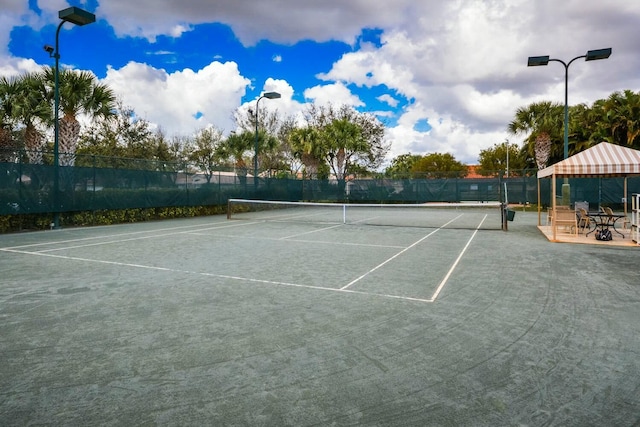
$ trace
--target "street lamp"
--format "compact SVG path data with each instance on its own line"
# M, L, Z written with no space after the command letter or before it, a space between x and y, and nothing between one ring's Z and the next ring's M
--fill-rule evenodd
M612 54L612 48L607 48L605 49L589 50L586 55L577 56L567 63L559 59L552 59L548 56L537 56L528 58L528 66L546 66L549 62L553 61L561 63L565 69L565 92L564 115L564 159L568 158L568 73L569 67L576 59L585 58L585 61L590 61L595 60L606 59Z
M574 58L567 63L559 59L552 59L548 56L537 56L528 58L528 66L546 66L549 62L553 61L561 63L565 69L565 91L564 114L564 146L563 159L568 158L568 117L568 74L569 66L577 59L583 58L587 61L606 59L612 54L612 48L604 48L606 49L589 50L586 55L581 55ZM564 205L569 205L570 201L570 188L568 178L565 178L562 188L562 199Z
M59 110L60 99L59 88L59 62L60 58L59 47L59 34L62 27L65 22L69 22L76 25L81 26L95 22L95 15L77 7L71 7L58 11L60 22L57 28L55 38L55 49L49 45L44 45L44 50L48 52L51 57L55 58L54 87L54 210L54 217L53 228L59 228L60 209L58 205L59 201Z
M258 98L256 105L255 116L255 131L254 154L254 183L257 188L258 164L258 149L259 151L258 142L258 114L259 104L260 100L264 98L271 99L277 99L281 97L281 94L277 92L267 92Z

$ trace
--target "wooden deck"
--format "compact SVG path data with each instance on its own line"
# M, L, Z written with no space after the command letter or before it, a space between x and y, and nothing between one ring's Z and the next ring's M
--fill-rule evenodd
M640 247L638 244L631 239L630 233L630 229L617 229L625 236L624 238L612 230L613 241L602 241L596 240L594 232L586 236L587 231L580 230L578 234L572 234L565 230L563 226L558 226L558 230L556 233L556 241L553 240L553 231L551 225L541 225L537 227L549 241L560 243L591 244L592 245L618 246L627 247Z

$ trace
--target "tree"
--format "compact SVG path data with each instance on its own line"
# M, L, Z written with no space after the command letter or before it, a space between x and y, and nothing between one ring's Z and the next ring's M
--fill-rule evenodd
M253 149L254 143L254 133L249 131L243 131L241 134L233 133L227 137L224 141L222 141L219 148L221 159L232 159L236 174L239 176L243 184L246 183L247 167L247 162L245 159L245 155L248 151Z
M94 119L98 117L107 117L113 114L115 106L115 96L111 89L104 85L98 83L94 75L87 71L78 71L66 69L59 72L59 83L60 105L63 115L59 124L59 138L60 166L74 166L76 149L80 131L80 124L76 118L81 114L85 114ZM46 80L50 93L54 91L55 70L52 66L44 69L42 78Z
M411 169L411 173L414 178L438 178L463 177L467 175L468 171L468 166L456 160L454 156L448 153L433 153L424 156L415 162Z
M38 74L33 73L29 73L14 79L12 84L16 84L15 93L15 98L13 99L12 114L15 119L24 126L24 138L25 146L30 163L35 164L41 164L43 159L42 153L44 142L44 137L40 127L51 125L51 108L47 100L47 93L45 84Z
M218 128L210 127L201 130L197 133L193 142L188 148L188 160L192 161L204 174L208 183L210 183L214 168L219 165L224 157L224 152L221 145L223 139L222 132Z
M331 105L325 106L319 106L312 104L308 110L306 118L309 126L316 128L320 134L320 139L324 147L325 159L332 169L337 179L342 180L352 172L352 164L370 170L375 169L381 165L389 149L389 145L384 142L384 126L373 115L359 112L345 104L337 109Z
M13 137L13 132L16 116L14 112L14 106L16 101L19 96L19 88L17 79L10 79L3 76L0 80L0 162L9 162L14 161L15 157L16 146Z
M546 102L534 103L526 107L517 108L514 120L508 124L508 131L515 135L528 132L529 134L525 140L528 152L532 157L536 158L538 168L544 168L549 162L554 163L563 159L564 155L563 139L561 135L564 121L563 106L557 103L553 103L544 101Z
M607 141L620 145L636 148L640 148L640 93L636 93L630 90L626 90L623 92L613 92L601 105L602 111L600 125L605 125L609 132Z
M402 154L396 157L391 161L391 165L385 170L385 176L389 178L396 179L406 179L410 178L411 174L411 170L416 162L420 160L422 156L409 153L407 154Z
M288 138L290 148L294 154L295 158L299 159L304 167L304 176L310 179L317 178L320 165L325 155L324 148L321 143L319 132L316 128L309 126L302 128L297 128L290 131Z
M154 150L148 148L153 135L149 122L144 119L137 118L133 109L124 105L120 99L115 102L114 114L104 117L99 117L80 134L77 149L77 154L108 157L137 158L148 158Z
M510 174L518 175L526 166L525 152L521 151L516 144L508 144L508 140L486 149L480 151L479 160L480 167L478 171L482 176L497 176L506 170L507 166L507 145L509 156L509 168Z

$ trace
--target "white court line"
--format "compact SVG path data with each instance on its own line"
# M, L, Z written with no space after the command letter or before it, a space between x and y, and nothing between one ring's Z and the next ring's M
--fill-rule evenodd
M113 240L91 243L82 245L68 246L58 248L54 248L35 251L41 253L59 251L104 245L113 244L118 244L126 242L165 237L182 234L195 234L194 231L177 231L177 232L137 237L127 239ZM250 223L246 223L222 226L210 227L199 230L199 231L220 229L255 224L255 221ZM105 236L107 239L115 236ZM57 242L60 243L69 243L67 242ZM0 248L1 251L6 249ZM12 247L7 249L13 249Z
M335 225L327 227L325 227L315 230L305 232L282 237L277 240L282 240L291 239L300 236L310 234L327 230L340 227L342 226L340 223L339 225Z
M5 249L20 249L32 247L43 246L66 243L71 243L83 241L102 239L148 233L160 232L178 230L188 228L194 228L206 226L205 230L211 228L211 224L200 224L194 225L176 227L152 230L148 230L133 232L116 234L73 239L36 243L26 245L14 246ZM216 228L232 227L230 226L223 226L221 227L213 227ZM62 232L74 230L70 229L68 230L61 230ZM101 228L105 228L109 226L99 227ZM186 231L181 232L186 234ZM90 228L94 230L94 227Z
M433 302L426 299L394 295L373 293L344 289L284 282L225 275L184 270L136 264L111 261L89 259L85 258L56 255L48 253L36 252L8 249L0 249L2 251L21 254L48 257L69 260L104 264L160 271L188 274L192 274L209 277L213 277L240 281L254 283L301 288L311 289L335 292L355 294L419 302Z
M343 290L345 290L365 277L388 263L407 251L414 247L438 231L459 218L461 215L451 220L440 227L434 230L411 245L405 248L380 264L376 266L362 275L341 288Z
M286 241L300 243L323 244L339 246L371 247L376 248L383 248L402 249L406 246L400 245L391 245L371 244L347 242L326 241L320 240L289 239ZM275 241L282 241L283 238L274 238L255 236L252 235L248 236L241 236L221 234L214 235L219 238L225 238L237 240L243 239ZM191 234L201 236L207 236L207 234L190 232L188 233Z
M451 275L457 266L462 257L468 248L471 242L477 234L480 228L488 216L486 214L472 235L459 255L443 279L430 299L432 302L436 300Z

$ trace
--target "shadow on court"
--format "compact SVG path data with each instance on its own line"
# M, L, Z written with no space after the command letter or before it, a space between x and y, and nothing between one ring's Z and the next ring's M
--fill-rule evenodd
M516 425L544 426L631 425L640 423L640 283L638 279L638 249L549 243L536 228L537 214L518 212L509 232L368 226L341 226L233 221L218 217L7 235L0 236L0 355L0 425L388 425L479 426Z

